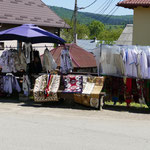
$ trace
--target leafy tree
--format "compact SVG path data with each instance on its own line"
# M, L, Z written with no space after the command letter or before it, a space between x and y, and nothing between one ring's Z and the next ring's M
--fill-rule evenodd
M87 25L77 24L77 33L78 37L77 35L78 39L88 39L90 32Z
M92 38L96 37L97 39L99 35L102 31L104 31L105 26L104 25L104 24L98 21L92 21L89 26L90 33L90 37Z
M70 25L71 29L64 29L61 34L62 34L62 38L63 38L69 43L71 43L73 40L73 22L70 20L65 20L66 23ZM78 39L87 39L89 36L89 30L87 26L82 24L77 23L77 35Z
M99 33L98 39L102 41L106 41L103 43L108 44L114 44L115 42L116 41L117 41L121 34L123 30L122 28L119 28L115 29L109 29L111 30L106 29L102 32L101 33L100 35Z

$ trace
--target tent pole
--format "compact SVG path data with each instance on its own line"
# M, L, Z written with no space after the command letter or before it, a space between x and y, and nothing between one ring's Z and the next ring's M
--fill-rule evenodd
M17 49L19 53L19 57L20 56L22 48L22 42L21 41L17 41Z

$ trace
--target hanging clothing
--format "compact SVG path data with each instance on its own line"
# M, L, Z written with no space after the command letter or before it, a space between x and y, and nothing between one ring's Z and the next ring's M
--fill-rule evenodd
M42 66L40 57L39 52L40 51L35 51L34 49L33 53L33 57L34 57L33 63L34 73L41 73L42 71Z
M5 95L4 90L4 85L3 76L0 75L0 97L4 96Z
M25 97L26 96L29 96L30 92L30 89L31 85L28 75L23 75L23 79L22 88L24 92Z
M21 52L19 56L20 61L21 69L25 71L27 70L26 58L23 52Z
M142 78L145 78L143 79L148 78L148 65L146 53L143 51L142 51L141 55L140 64L141 68L141 72Z
M137 86L139 99L139 103L142 104L146 104L145 101L146 97L144 96L148 95L146 93L146 87L144 85L144 80L142 79L136 79Z
M124 61L125 53L123 49L119 49L119 51L114 54L114 63L117 69L117 74L121 76L124 76L125 74L125 68Z
M143 80L143 86L142 84L143 88L143 92L142 90L143 94L143 98L142 101L139 102L142 104L146 104L149 108L150 106L150 80Z
M17 71L26 70L26 63L23 52L21 52L20 57L18 51L13 49L9 49L11 50L7 50L3 51L3 52L0 58L0 64L2 67L2 72L5 73L9 73L13 72L16 73Z
M19 92L21 92L21 89L19 84L15 76L11 75L5 75L7 76L3 76L4 90L5 93L12 94L13 92L13 90Z
M100 45L98 49L97 47L94 51L94 54L96 59L98 72L98 75L102 74L103 75L115 76L126 77L130 77L146 79L150 78L150 47L148 46L131 46L109 45Z
M28 65L31 61L31 58L29 58L33 56L31 55L32 49L32 44L30 43L25 43L23 47L24 47L25 52L26 62ZM33 58L32 57L32 59L33 59Z
M137 76L138 78L142 78L141 69L141 63L140 65L141 61L141 54L139 52L137 55L137 64L136 62L137 70Z
M117 69L115 65L114 57L114 53L113 52L115 51L113 51L111 46L105 45L103 45L102 48L101 56L100 58L101 68L102 74L106 75L104 74L110 75L117 74Z
M65 50L65 49L61 51L60 62L60 72L66 74L70 72L72 72L73 67L71 58L69 52L69 50Z
M129 106L132 100L132 78L126 78L126 90L125 97L126 97L125 101L127 104L127 106Z
M57 64L56 64L54 59L51 54L49 50L46 48L44 52L43 59L43 70L47 72L49 71L49 72L56 69L57 68Z
M135 57L136 53L134 52L133 52L131 48L127 48L129 49L126 49L126 57L125 62L126 72L126 76L131 77L137 77L137 70L136 63L137 65L136 55Z

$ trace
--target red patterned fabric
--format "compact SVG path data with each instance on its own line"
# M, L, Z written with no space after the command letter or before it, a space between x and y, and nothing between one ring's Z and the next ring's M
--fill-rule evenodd
M81 93L82 92L83 84L83 77L78 75L74 76L76 75L67 75L69 76L65 76L64 79L64 84L65 88L64 92L71 93Z
M127 106L129 106L132 100L131 101L132 97L132 94L131 96L132 92L132 78L127 78L126 81L126 100L125 100L127 104Z

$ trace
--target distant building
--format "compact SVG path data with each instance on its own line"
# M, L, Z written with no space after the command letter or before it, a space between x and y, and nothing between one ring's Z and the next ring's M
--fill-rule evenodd
M150 45L150 29L149 31L150 25L150 0L125 0L123 1L118 3L117 6L120 6L126 8L132 9L134 10L133 33L133 40L132 44L135 45Z
M0 31L3 30L18 26L24 24L33 24L37 25L42 28L48 31L57 34L59 37L60 35L60 30L64 28L69 28L71 27L67 24L47 6L40 0L0 0ZM12 41L10 42L5 42L4 45L4 47L15 46L17 46L17 41ZM2 47L3 45L2 41L0 44L1 45L0 47ZM38 46L42 46L39 43ZM47 44L46 45L50 45L52 44ZM45 44L42 44L43 45L45 45Z
M133 30L133 24L127 24L125 28L119 38L116 42L117 45L132 45Z
M88 52L93 53L93 50L98 46L100 41L95 39L91 40L79 39L77 39L77 43L76 44L80 47L87 51Z

